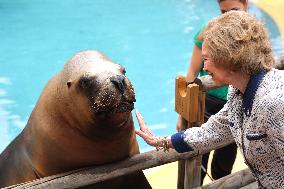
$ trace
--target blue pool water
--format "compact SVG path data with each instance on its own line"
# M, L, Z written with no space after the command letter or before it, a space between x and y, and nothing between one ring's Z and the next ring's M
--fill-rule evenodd
M72 0L65 1L51 0L46 1L30 0L1 0L0 5L0 36L1 40L0 51L0 153L24 127L30 115L43 88L49 79L59 71L67 60L77 51L88 49L98 49L115 62L122 64L126 67L128 76L132 81L136 89L137 99L135 106L144 116L151 129L158 135L167 135L175 132L175 127L177 115L174 111L174 87L175 77L179 74L185 75L193 43L192 38L201 25L214 16L219 15L217 1L183 0L167 0L163 1L143 0L136 1L122 0L86 0L82 1ZM280 54L282 50L278 28L268 15L251 5L250 11L265 20L270 30L276 54ZM139 142L142 152L151 149L139 138Z

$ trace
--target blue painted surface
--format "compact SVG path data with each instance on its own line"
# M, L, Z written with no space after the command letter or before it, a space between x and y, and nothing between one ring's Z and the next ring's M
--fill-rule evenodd
M80 1L74 0L59 1L55 0L1 0L0 5L0 95L0 153L24 127L43 88L49 79L59 71L67 60L77 51L88 49L96 49L101 51L112 60L125 66L127 70L127 74L135 86L137 97L136 108L142 113L153 132L158 135L167 135L175 132L175 127L177 115L174 111L174 87L175 77L179 74L185 75L193 43L192 38L201 25L220 13L216 1L184 0L168 0L164 1L150 0L131 1L127 0L84 0ZM264 19L270 29L276 53L282 52L278 29L274 22L264 13L255 7L251 7L251 11ZM139 138L139 142L142 152L151 149Z

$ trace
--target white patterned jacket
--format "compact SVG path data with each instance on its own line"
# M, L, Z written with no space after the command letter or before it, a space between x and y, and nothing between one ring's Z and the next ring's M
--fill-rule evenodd
M235 88L229 86L228 100L225 106L220 112L213 116L204 124L200 127L191 128L183 132L176 133L170 137L177 152L184 152L192 150L209 149L213 149L217 144L221 144L230 141L235 141L242 153L248 166L251 170L255 178L258 182L260 188L284 188L284 71L273 69L268 72L261 72L252 76L243 95Z

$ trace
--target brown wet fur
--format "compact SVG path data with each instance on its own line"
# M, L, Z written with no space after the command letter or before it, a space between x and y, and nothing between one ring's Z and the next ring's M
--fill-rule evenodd
M130 82L124 74L125 70L121 65L113 63L107 57L96 51L91 50L79 52L75 55L67 62L62 70L48 82L39 99L32 113L26 126L19 136L5 149L0 156L0 188L56 174L72 170L89 166L100 165L125 159L139 153L131 112L135 98L134 90ZM108 189L110 188L114 189L151 188L142 171L99 183L90 188ZM118 76L124 78L123 82L123 91L109 79L114 76Z

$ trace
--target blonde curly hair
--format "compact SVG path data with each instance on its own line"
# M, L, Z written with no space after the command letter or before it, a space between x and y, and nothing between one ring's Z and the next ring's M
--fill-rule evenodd
M259 21L253 16L243 11L230 11L210 21L200 36L204 41L208 50L209 55L217 67L219 66L234 71L240 71L246 74L252 75L262 70L270 70L274 63L272 48L266 29L261 21Z

